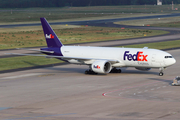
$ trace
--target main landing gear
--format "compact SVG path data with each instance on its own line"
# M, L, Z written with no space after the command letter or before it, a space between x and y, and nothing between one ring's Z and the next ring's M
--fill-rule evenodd
M121 69L114 68L109 72L112 73L121 73ZM90 69L88 70L87 71L86 69L85 74L88 74L95 75L99 73L96 73Z
M89 69L90 70L86 70L85 73L86 74L90 74L94 75L98 74L93 71Z
M109 72L112 73L121 73L121 69L114 68Z
M159 76L163 76L165 74L163 72L165 68L159 68L160 71Z

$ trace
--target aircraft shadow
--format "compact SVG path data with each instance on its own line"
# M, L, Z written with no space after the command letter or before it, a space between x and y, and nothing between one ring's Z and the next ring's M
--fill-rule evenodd
M39 68L44 69L57 71L59 73L60 70L62 74L63 73L70 73L74 72L78 73L76 72L80 73L84 73L84 72L86 69L78 67L76 68L70 68L58 67L58 68L53 65L55 64L50 64L46 66L47 65L42 66L44 65L40 66L42 65L37 65L37 64L25 61L22 62L26 63L30 65L37 66L37 68ZM66 64L68 63L64 63L64 65ZM88 65L87 68L88 70Z
M122 73L135 74L149 74L158 75L158 72L149 71L145 71L135 70L122 70Z
M83 73L84 75L85 70L89 69L88 65L87 68L87 69L79 67L78 66L80 65L77 65L77 68L66 68L62 66L63 67L54 67L54 64L51 64L47 66L45 64L43 67L43 65L40 67L39 68L50 70L53 70L58 72L61 71L61 73L73 73L71 72L79 73ZM125 68L120 68L122 71L122 73L129 74L149 74L158 75L158 72L147 71L133 70L128 70ZM37 69L39 65L37 65L37 64L25 61L22 62L24 62L31 65L36 66L37 66ZM121 75L121 73L108 73L111 74L117 74ZM69 63L64 63L61 65L65 64L64 65ZM100 75L104 75L102 74L97 74Z

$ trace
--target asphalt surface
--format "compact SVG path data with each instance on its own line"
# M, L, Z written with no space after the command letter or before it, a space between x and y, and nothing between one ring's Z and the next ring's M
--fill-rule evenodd
M14 72L10 73L0 74L0 120L43 120L47 119L54 120L122 120L170 120L168 119L176 120L180 120L180 98L179 93L180 87L176 86L171 86L172 79L179 74L180 56L179 50L167 51L174 56L177 61L176 65L174 65L165 70L164 76L158 76L159 69L153 69L150 71L145 72L136 70L133 68L122 69L122 73L113 73L106 75L85 75L84 72L89 67L69 64L54 67L50 67Z

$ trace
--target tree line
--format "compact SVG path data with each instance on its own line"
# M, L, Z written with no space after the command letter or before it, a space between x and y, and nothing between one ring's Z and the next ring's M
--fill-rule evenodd
M120 5L152 5L157 4L157 0L0 0L0 8L22 8L39 7L63 7L67 6L72 7L89 6L103 6ZM173 1L175 5L176 4L180 4L180 0L161 0L163 1L163 4L171 4L172 2Z

